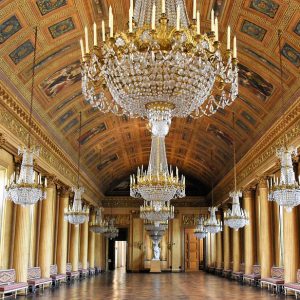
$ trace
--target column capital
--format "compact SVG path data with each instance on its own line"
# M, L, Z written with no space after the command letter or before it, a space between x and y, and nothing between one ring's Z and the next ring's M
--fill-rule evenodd
M259 188L268 188L267 182L268 178L267 176L263 176L263 177L258 178L259 186Z
M69 197L71 191L70 187L63 185L59 185L58 190L59 194L60 192L60 197Z
M245 188L243 191L243 197L246 198L253 198L254 196L254 190L256 190L252 187L247 187L249 188Z
M47 188L54 188L58 182L57 178L55 178L57 177L51 174L46 174L45 176L47 180Z
M0 148L1 150L4 144L5 146L6 140L3 134L1 132L0 135Z

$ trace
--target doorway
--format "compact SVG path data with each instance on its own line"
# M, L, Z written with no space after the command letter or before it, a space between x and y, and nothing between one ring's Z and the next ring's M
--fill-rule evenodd
M185 239L184 243L185 257L184 256L185 262L185 270L186 272L197 271L199 270L200 256L200 245L199 240L195 237L194 233L194 229L185 229L185 236L184 234Z
M115 268L118 269L122 269L126 270L126 267L127 241L116 241L115 244Z

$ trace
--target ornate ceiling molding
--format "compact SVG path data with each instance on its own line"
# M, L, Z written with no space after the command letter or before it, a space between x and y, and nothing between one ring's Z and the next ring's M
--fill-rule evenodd
M50 138L38 124L33 119L32 133L33 131L33 144L40 146L40 152L39 163L44 172L54 174L59 180L68 185L75 185L77 176L76 173L77 167L59 148ZM0 127L5 134L7 144L11 144L15 149L13 155L17 153L16 148L21 144L26 144L28 135L29 119L29 115L5 89L0 84L0 97L2 106L0 106ZM86 189L85 198L92 203L97 204L97 200L102 195L99 189L95 185L91 185L89 178L84 173L82 177L82 182Z
M263 136L246 154L237 164L237 184L239 188L245 189L249 186L253 185L253 182L257 182L257 179L268 174L272 174L273 167L277 164L276 153L275 154L277 148L285 143L288 145L292 144L298 147L300 146L300 97L298 94L298 98L294 103L287 111ZM231 170L218 184L215 189L216 198L218 203L223 203L228 200L228 194L233 188L233 170Z

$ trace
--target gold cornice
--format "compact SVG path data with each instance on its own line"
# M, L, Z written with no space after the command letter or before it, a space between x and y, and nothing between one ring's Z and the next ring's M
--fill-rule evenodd
M246 154L237 164L237 184L239 188L245 189L260 177L264 176L269 172L271 168L275 166L277 162L275 152L277 148L285 143L288 145L293 144L298 147L300 143L300 98L298 98L281 118L277 120L274 124ZM231 170L218 184L215 189L216 198L218 203L222 203L228 199L228 194L233 188L233 170Z
M45 173L50 172L54 174L66 185L75 185L77 176L76 174L77 166L65 154L50 138L40 126L33 120L32 122L33 144L39 145L40 149L40 154L39 161ZM29 117L28 113L9 93L1 84L0 86L0 97L1 101L0 110L0 127L5 134L6 140L6 144L10 144L11 148L15 148L12 154L16 154L16 147L21 144L26 144L28 135L29 121ZM97 205L97 200L103 196L100 190L91 183L92 181L84 174L82 174L82 184L86 187L85 197L88 201Z

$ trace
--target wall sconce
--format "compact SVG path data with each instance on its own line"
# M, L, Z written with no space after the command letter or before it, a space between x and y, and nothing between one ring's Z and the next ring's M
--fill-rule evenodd
M173 243L168 243L168 244L167 246L170 251L172 248L175 244L174 241Z
M136 242L135 241L134 246L140 249L141 251L143 244L143 242L141 241L137 241L139 242Z

